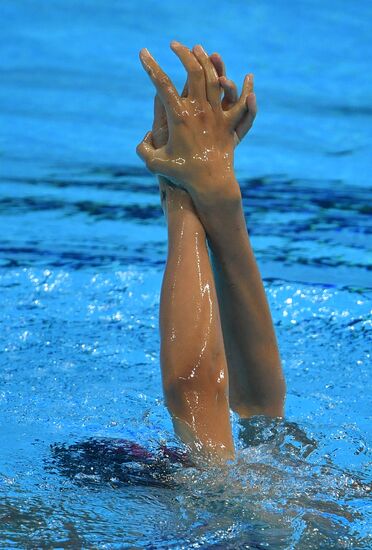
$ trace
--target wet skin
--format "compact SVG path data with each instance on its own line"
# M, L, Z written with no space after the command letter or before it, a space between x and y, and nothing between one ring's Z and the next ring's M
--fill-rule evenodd
M160 305L161 362L163 386L166 404L171 414L175 430L183 442L189 446L194 456L199 455L214 457L233 458L234 453L229 416L228 387L228 373L215 284L208 253L205 231L196 213L190 197L184 190L167 187L164 205L168 227L168 256L162 286Z
M195 201L201 195L213 198L216 194L225 195L229 191L232 196L240 190L233 175L233 158L235 127L245 111L247 97L251 90L252 82L250 75L245 78L242 95L231 109L224 111L221 104L219 80L215 68L204 51L200 46L195 48L195 54L180 44L173 42L172 49L180 59L188 72L188 93L186 97L180 97L170 80L160 68L147 50L141 50L141 61L157 89L157 93L165 108L167 117L169 136L167 143L159 149L153 148L151 134L147 134L137 150L152 172L165 176L175 184L187 190Z
M225 458L232 456L231 429L228 419L228 403L222 395L229 395L230 406L244 418L257 414L282 416L285 388L273 326L261 279L250 244L242 209L240 189L233 172L233 151L238 139L242 139L252 125L256 112L252 75L246 75L241 96L238 100L235 85L225 77L222 59L215 53L210 59L200 46L191 51L178 43L172 43L172 48L184 65L188 74L187 86L180 98L169 79L146 50L141 51L141 60L157 91L153 132L147 134L137 150L151 171L158 174L168 218L169 246L167 268L163 288L160 320L162 341L162 364L165 395L178 435L189 445ZM199 286L191 283L192 278L182 269L176 277L177 266L185 253L192 269L197 266ZM182 288L181 297L196 297L186 320L182 302L174 299L175 288ZM179 322L184 329L178 331L178 350L171 356L173 325ZM214 316L208 316L208 301L204 300L206 293L200 283L201 273L205 274L209 290L209 307L213 306ZM198 361L198 353L190 356L189 349L196 346L199 351L203 348L203 362ZM212 277L206 243L206 235L211 249L214 269ZM218 385L219 372L223 372L223 392ZM214 369L217 348L220 363ZM183 189L169 189L169 182ZM189 228L189 237L185 238L185 223ZM208 426L219 426L218 431L208 430ZM221 87L226 93L221 103ZM217 287L218 303L215 299L215 282ZM205 260L200 264L200 249ZM217 410L210 404L218 402ZM172 302L174 307L170 309L167 302ZM221 323L223 334L218 329Z

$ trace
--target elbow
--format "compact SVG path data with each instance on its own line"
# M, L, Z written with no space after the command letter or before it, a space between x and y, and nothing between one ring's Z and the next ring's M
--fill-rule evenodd
M214 373L212 374L204 373L194 377L185 377L171 378L163 381L163 388L165 403L168 410L173 417L177 417L187 421L201 414L205 414L209 409L213 409L215 405L228 399L228 390L226 378L218 376Z

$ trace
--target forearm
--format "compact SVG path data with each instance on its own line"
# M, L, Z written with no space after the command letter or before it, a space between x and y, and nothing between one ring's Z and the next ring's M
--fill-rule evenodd
M198 196L194 199L198 214L206 230L212 254L226 352L229 366L230 388L230 406L242 416L248 416L255 414L282 415L285 387L274 329L268 304L262 281L252 248L246 226L238 184L234 178L225 186L226 191L224 195L206 198Z
M233 457L233 446L229 419L228 396L228 377L214 281L206 244L204 229L194 211L189 197L181 191L168 189L166 205L168 225L168 258L162 286L160 310L161 359L163 386L166 403L171 414L176 432L183 441L196 451L227 458Z

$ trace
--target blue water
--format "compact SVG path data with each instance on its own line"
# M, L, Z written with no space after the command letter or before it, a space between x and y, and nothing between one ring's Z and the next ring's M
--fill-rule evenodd
M0 548L222 548L287 549L370 548L368 502L370 487L370 316L371 281L369 268L372 116L370 77L372 5L367 2L320 0L215 3L209 0L194 3L87 0L2 0L0 4L0 351ZM268 422L258 416L243 426L233 417L238 460L224 469L201 471L159 458L155 465L142 460L122 461L123 440L139 443L157 456L159 445L178 447L163 401L159 374L157 321L160 286L166 252L166 231L155 182L135 157L135 146L151 124L153 91L137 60L138 50L146 45L181 87L185 75L167 45L173 37L190 45L201 41L208 51L218 50L225 58L230 76L241 83L245 72L254 72L259 109L255 127L237 152L236 166L243 193L246 218L274 316L288 387L285 422Z

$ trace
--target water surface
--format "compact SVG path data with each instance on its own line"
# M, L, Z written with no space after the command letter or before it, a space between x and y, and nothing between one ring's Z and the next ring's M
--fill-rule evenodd
M130 5L121 1L58 0L54 2L3 0L0 6L0 82L0 331L0 548L299 548L370 548L368 524L370 408L370 194L371 95L369 77L371 7L367 3L319 2L314 1L217 4L203 0L198 5L148 2ZM166 255L166 233L155 180L143 169L133 149L151 123L152 89L137 60L138 49L147 45L181 87L184 76L181 68L166 47L173 38L222 52L232 77L241 82L245 72L254 72L260 109L255 128L238 150L236 162L248 226L266 286L279 339L288 388L285 422L254 418L243 426L233 417L238 460L222 470L199 470L170 461L158 446L178 447L162 397L158 358L159 338L157 327L160 284ZM137 457L127 441L143 446L152 456Z

